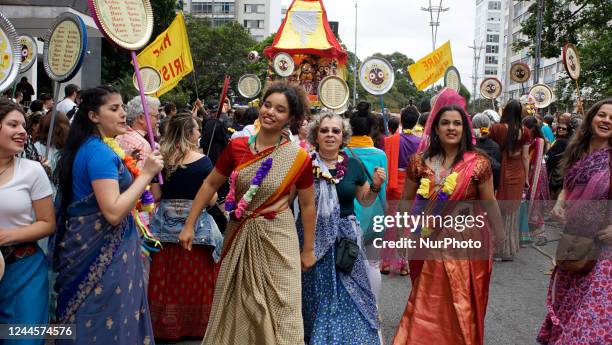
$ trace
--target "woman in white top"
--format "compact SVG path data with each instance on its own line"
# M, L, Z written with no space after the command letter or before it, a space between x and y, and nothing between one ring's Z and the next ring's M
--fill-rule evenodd
M51 198L52 192L50 182L40 163L16 156L24 150L27 138L25 114L20 106L10 101L2 100L0 104L0 200L4 200L0 204L0 249L5 261L5 273L0 284L0 324L44 324L48 322L48 290L47 265L43 254L36 241L51 234L55 229L55 216ZM10 344L43 344L44 340L18 340Z

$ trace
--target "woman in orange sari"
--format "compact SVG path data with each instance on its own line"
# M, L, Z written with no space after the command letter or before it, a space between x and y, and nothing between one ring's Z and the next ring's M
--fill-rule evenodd
M259 115L261 126L257 135L233 140L223 152L214 169L203 183L195 198L179 240L185 248L190 249L194 236L194 225L203 208L217 190L226 180L230 178L230 189L224 205L231 217L225 232L220 271L217 280L211 313L203 344L218 345L261 344L293 345L304 343L301 298L301 268L306 269L315 264L314 245L314 233L316 214L312 168L309 156L305 150L285 139L282 134L291 121L299 123L306 110L307 102L303 89L284 83L277 83L270 86L265 93ZM304 232L304 244L301 255L294 218L288 207L289 194L293 187L297 189Z
M480 250L461 250L436 254L435 259L422 260L419 272L413 281L411 293L393 342L396 345L446 345L474 345L483 344L484 332L484 323L492 265L491 250L491 232L487 226L477 228L473 226L460 233L446 228L429 230L421 228L420 237L428 237L438 241L450 236L463 240L470 239L483 243ZM426 132L429 143L424 152L413 156L408 167L404 196L408 201L417 198L416 205L423 202L451 201L443 207L448 211L448 204L464 200L482 200L488 219L493 222L496 239L501 237L501 216L495 201L491 168L488 158L475 149L468 118L464 109L456 105L448 105L433 113L434 119ZM480 207L476 205L472 214L482 214Z

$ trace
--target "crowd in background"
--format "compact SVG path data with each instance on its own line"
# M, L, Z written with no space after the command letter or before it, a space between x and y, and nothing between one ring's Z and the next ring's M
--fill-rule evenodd
M339 115L326 109L311 109L302 89L285 83L273 83L255 106L235 106L227 98L223 103L195 101L192 105L161 104L157 98L145 96L149 119L145 119L140 95L126 101L112 85L82 90L75 84L66 85L64 99L56 105L48 94L31 101L34 91L23 78L14 92L0 99L0 200L15 200L0 206L0 242L3 277L0 281L0 324L44 324L50 322L77 324L77 340L58 340L57 344L128 344L199 337L207 344L382 344L379 311L381 274L411 275L412 289L393 344L482 344L492 262L512 261L523 246L548 244L545 225L552 217L598 231L582 235L597 239L598 253L593 267L584 275L555 268L550 283L558 287L546 303L548 313L537 339L542 344L612 343L610 266L612 235L609 205L584 215L566 204L576 200L609 200L612 148L612 99L599 101L585 114L560 113L542 116L528 98L508 101L499 114L492 110L469 115L464 98L447 87L418 107L410 104L397 114L376 114L365 101ZM393 241L407 235L394 227L378 233L372 219L385 214L414 211L398 202L439 200L503 201L484 204L490 223L479 239L490 243L490 257L447 261L414 259L404 250L373 248L375 238ZM49 132L53 108L57 111L53 129ZM146 123L152 124L154 137L150 139ZM440 322L428 322L433 314Z

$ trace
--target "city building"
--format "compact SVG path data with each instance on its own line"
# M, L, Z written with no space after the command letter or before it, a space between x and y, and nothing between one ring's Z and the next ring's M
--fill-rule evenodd
M33 98L34 99L41 93L52 93L52 82L45 73L43 63L43 55L44 39L57 17L64 12L69 12L77 15L85 22L88 37L87 50L81 69L74 78L62 84L59 97L63 99L63 85L70 83L78 84L82 89L99 85L101 80L102 35L97 28L92 17L88 15L87 0L1 0L0 10L14 26L18 34L27 34L35 38L38 44L38 54L36 64L29 70L17 77L17 81L25 76L34 87L36 93Z
M536 0L526 1L521 1L505 0L503 9L505 22L503 37L503 46L508 47L502 60L504 60L501 77L503 88L502 100L517 99L523 94L528 92L529 88L534 84L534 71L535 61L534 57L528 56L528 48L518 51L512 50L512 43L523 37L520 31L522 27L522 23L531 15L527 10ZM540 64L540 74L539 83L548 85L554 92L556 81L567 77L561 58L561 48L560 46L558 58L542 58ZM511 66L517 62L522 62L530 66L531 72L531 77L529 81L522 85L511 80L509 73Z
M248 29L254 39L261 42L264 38L277 31L281 22L281 0L188 0L183 2L183 8L184 12L200 18L206 18L210 20L214 26L222 25L229 21L236 21Z
M503 3L509 0L476 0L476 8L474 40L476 52L478 59L474 78L476 78L476 92L475 99L480 98L479 85L485 78L494 77L501 80L503 76L503 66L506 47L502 39L505 23L502 13Z

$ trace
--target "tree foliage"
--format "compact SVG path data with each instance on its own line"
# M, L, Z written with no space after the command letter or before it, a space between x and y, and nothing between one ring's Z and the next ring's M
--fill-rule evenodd
M560 57L562 53L562 47L568 42L576 45L579 51L582 64L580 82L583 96L592 101L612 94L612 61L609 57L612 53L612 29L609 23L612 10L612 1L608 0L544 0L541 40L541 53L543 57L552 58ZM525 37L514 42L513 47L516 51L527 47L531 56L535 56L535 50L537 15L538 6L536 1L528 10L531 15L522 24L521 32ZM556 92L558 100L563 104L570 102L575 92L575 83L567 78L557 82Z

